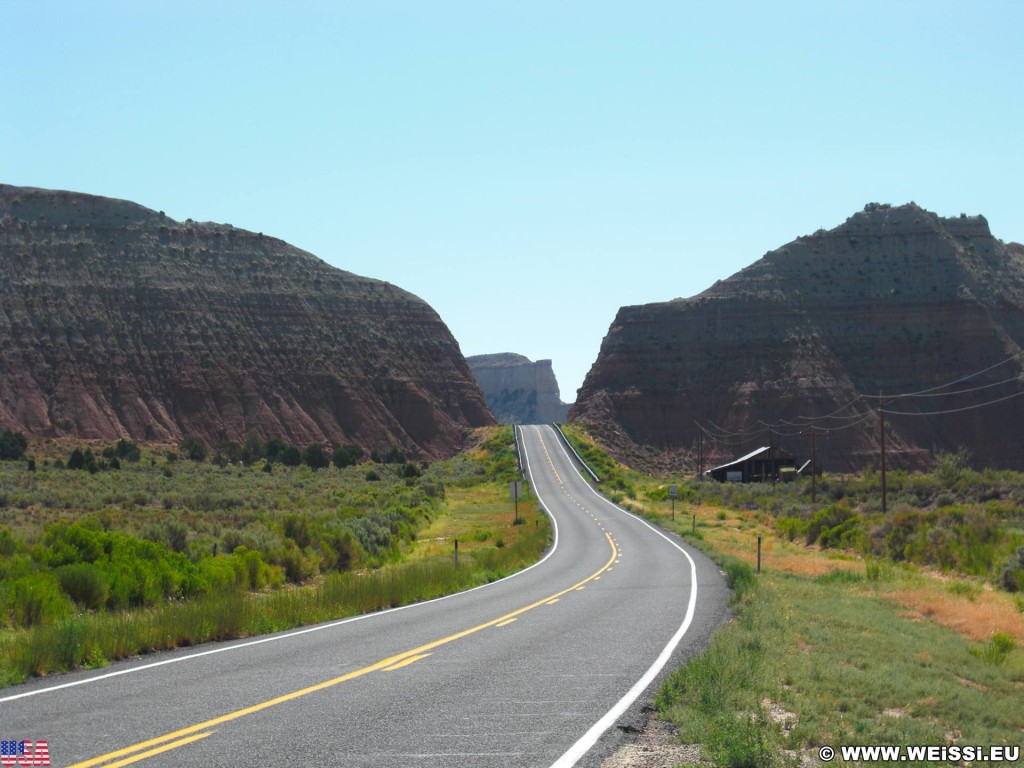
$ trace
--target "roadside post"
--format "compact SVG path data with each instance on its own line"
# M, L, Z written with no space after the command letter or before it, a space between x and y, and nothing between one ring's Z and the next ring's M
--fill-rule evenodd
M519 525L518 505L518 501L522 493L522 481L517 480L515 481L510 481L509 486L510 497L511 497L515 504L515 512L514 525Z
M672 516L673 522L675 519L675 512L674 508L675 500L678 496L678 486L675 484L671 484L669 487L669 495L672 501Z

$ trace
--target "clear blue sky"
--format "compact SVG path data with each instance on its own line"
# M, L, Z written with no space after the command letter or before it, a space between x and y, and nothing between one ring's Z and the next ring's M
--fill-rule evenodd
M573 400L619 307L694 295L797 236L837 225L868 202L917 203L942 215L984 214L999 239L1024 241L1024 3L1019 0L699 3L683 2L253 2L0 0L1 182L127 198L175 217L222 222L283 238L340 268L395 283L428 301L448 324L466 355L507 351L553 360L565 401Z

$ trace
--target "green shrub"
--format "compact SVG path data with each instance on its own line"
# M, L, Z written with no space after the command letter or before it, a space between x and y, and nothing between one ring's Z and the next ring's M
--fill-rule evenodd
M852 515L834 526L822 528L818 541L822 547L831 548L856 548L863 536L863 529L861 519L857 515Z
M8 612L15 626L26 627L53 623L71 614L72 610L71 601L61 590L59 581L54 574L41 572L15 579L10 586L6 599Z
M18 543L14 538L10 531L6 527L0 526L0 557L7 558L13 556L20 548Z
M197 462L202 462L206 460L208 453L208 448L205 442L199 436L185 436L179 444L179 449L184 456L188 459Z
M999 582L1002 587L1008 591L1013 592L1024 591L1024 546L1020 546L1012 557L1005 562L1000 571L999 578Z
M970 460L970 453L963 445L955 452L940 451L936 457L936 467L933 474L938 482L945 488L952 489L969 468Z
M1016 641L1010 634L1003 632L995 632L983 646L970 648L971 654L991 665L996 666L1002 665L1008 656L1016 647Z
M725 557L722 566L726 575L727 584L734 593L734 600L740 600L756 585L756 575L753 567L741 560L731 557Z
M302 462L314 470L326 468L330 465L331 461L321 445L317 443L313 443L308 446L303 453L302 458Z
M26 436L21 433L16 433L6 428L0 436L0 460L11 461L17 461L22 459L27 451L28 442Z
M364 455L364 451L361 447L354 445L347 445L335 449L332 455L332 460L335 466L339 468L343 468L357 465L362 459Z
M779 517L775 522L775 530L781 536L791 542L795 540L799 536L805 536L807 527L805 522L796 517Z
M288 446L284 441L279 438L270 438L265 444L263 448L263 455L269 463L281 462L283 459L283 455Z
M817 542L824 532L829 542L836 541L842 541L844 535L855 535L857 526L856 514L848 505L841 503L835 503L817 511L806 524L805 531L805 539L808 545ZM820 542L822 546L835 546L835 544ZM832 535L832 529L839 529L836 534ZM852 519L853 523L848 522Z
M64 565L57 568L55 572L59 580L60 587L74 602L87 609L98 609L106 603L109 593L109 587L102 571L90 562L78 562Z

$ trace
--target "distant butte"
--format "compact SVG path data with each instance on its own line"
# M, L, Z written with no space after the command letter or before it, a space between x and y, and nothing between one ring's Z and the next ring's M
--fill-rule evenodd
M569 406L561 401L558 384L550 360L531 361L523 355L508 353L468 356L467 361L484 394L487 403L493 415L499 422L506 423L535 424L565 421Z
M817 442L819 455L827 469L838 471L877 466L879 458L879 401L870 396L923 392L926 396L887 399L887 430L892 466L927 467L937 452L969 448L977 465L1024 469L1024 399L999 400L1024 390L1024 246L996 240L983 216L940 217L912 203L900 206L870 204L838 227L799 238L767 254L752 265L694 297L620 309L570 413L570 419L585 422L624 452L641 445L675 453L687 466L695 466L698 424L718 439L704 439L709 461L734 457L771 441L801 456L810 457L809 425L829 433ZM983 372L959 385L945 385L975 372ZM770 439L765 424L776 424L776 434Z
M493 423L482 394L448 328L428 304L394 285L344 272L280 240L227 225L176 220L130 202L76 193L0 185L0 425L38 436L175 441L188 434L215 441L279 437L294 443L358 444L368 449L392 445L411 455L436 458L459 450L467 428Z

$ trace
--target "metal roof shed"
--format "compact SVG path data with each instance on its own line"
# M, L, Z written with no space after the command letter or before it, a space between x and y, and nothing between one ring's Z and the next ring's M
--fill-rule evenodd
M795 467L795 458L793 454L776 447L765 446L757 449L746 455L726 464L707 470L705 474L720 482L760 482L778 478L780 471L783 467Z

